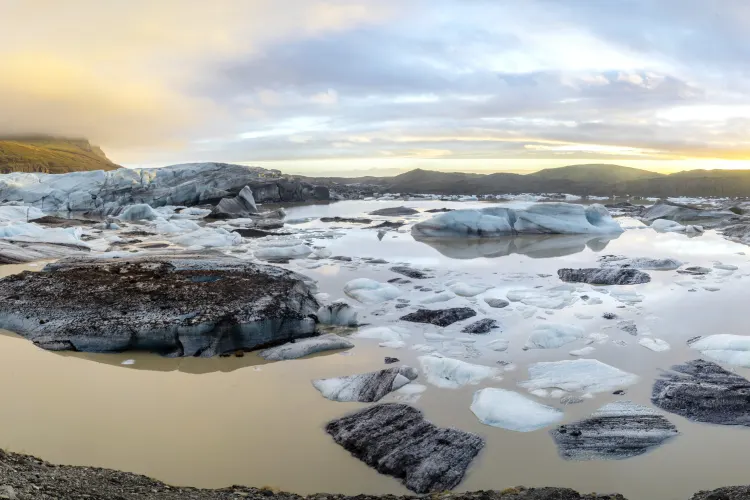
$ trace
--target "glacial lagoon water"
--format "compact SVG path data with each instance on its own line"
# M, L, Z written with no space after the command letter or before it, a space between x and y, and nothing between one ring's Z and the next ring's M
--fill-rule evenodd
M730 242L711 231L694 238L675 233L658 233L631 219L618 219L627 230L617 237L530 236L494 240L418 242L411 237L408 224L430 214L387 219L408 221L403 228L379 234L365 224L321 223L320 216L360 217L374 209L405 204L418 208L466 208L480 203L358 201L287 208L288 229L312 245L327 248L333 256L353 257L351 263L325 259L299 259L283 265L317 279L319 292L357 304L343 293L345 283L361 276L383 282L401 276L388 269L398 262L426 270L432 278L396 284L411 305L396 310L397 301L368 305L358 304L360 324L406 328L406 348L380 348L376 339L353 339L354 349L270 364L251 352L242 358L170 359L142 353L100 354L46 352L9 332L0 337L0 387L6 403L0 406L0 447L32 454L56 463L102 466L146 474L172 484L213 487L241 484L272 487L300 493L408 493L395 479L376 473L335 444L322 428L327 421L368 405L328 401L309 383L312 379L350 375L384 368L383 356L392 356L418 369L420 352L410 347L418 343L467 362L502 368L501 361L516 368L502 372L502 380L491 379L456 389L443 389L427 382L421 372L417 382L428 386L414 403L434 423L474 432L486 438L486 446L457 490L501 489L514 486L568 486L581 491L620 492L630 499L684 499L697 490L747 482L746 452L750 429L693 423L673 414L665 414L681 434L646 455L619 461L565 461L559 457L548 428L523 433L483 425L469 409L474 392L487 386L508 389L564 411L563 423L586 417L606 403L626 399L648 406L653 380L672 364L701 357L685 343L689 338L720 333L745 334L750 266L745 246ZM575 325L590 333L607 334L609 339L584 358L596 359L640 377L621 397L606 391L575 405L562 406L557 398L532 396L517 384L528 379L528 366L534 362L576 359L568 353L585 346L584 338L554 349L522 349L533 328L546 324ZM706 277L681 275L675 271L648 271L653 281L644 285L599 287L579 285L561 300L548 300L560 283L555 272L562 267L599 267L598 257L610 254L632 257L667 257L713 269ZM489 308L481 297L458 297L430 307L471 307L502 326L487 335L470 336L459 331L471 320L442 328L398 321L420 302L459 283L493 287L485 293L504 298L513 289L547 302L541 308L514 302L504 309ZM638 340L649 336L667 341L672 349L656 353L639 345ZM617 328L619 320L633 320L640 333L635 337ZM41 268L37 265L0 266L1 275ZM617 300L616 289L636 291L641 302ZM507 339L510 347L503 353L484 347L496 339ZM712 268L716 262L738 266L735 272ZM738 374L750 378L750 369L733 368ZM405 396L395 392L381 401L392 401ZM602 313L616 313L618 320L604 320ZM366 258L387 260L388 264L369 263ZM344 336L357 330L339 328ZM246 244L251 253L257 240Z

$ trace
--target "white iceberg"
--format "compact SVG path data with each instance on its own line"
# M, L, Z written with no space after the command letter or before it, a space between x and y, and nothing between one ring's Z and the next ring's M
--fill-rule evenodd
M505 339L497 339L487 343L485 347L494 351L499 352L503 352L507 350L509 346L509 340Z
M561 309L571 305L577 301L578 297L572 293L577 289L572 285L565 284L545 289L543 288L534 288L510 290L507 294L507 298L512 302L520 302L526 305L538 307L544 309Z
M401 341L408 339L411 336L405 330L397 327L387 327L384 326L380 327L373 327L360 330L349 337L354 338L369 339L380 340L384 342Z
M582 348L570 351L569 354L573 356L579 357L586 356L592 353L596 350L595 348L590 346L587 346Z
M608 392L637 383L638 376L621 370L596 360L590 359L577 359L552 362L538 362L529 366L529 379L518 384L530 391L542 389L561 389L569 392L592 393Z
M657 219L652 222L651 228L658 232L685 232L686 227L678 222L670 220L664 219Z
M211 228L205 227L198 230L168 238L174 243L182 246L189 247L199 246L206 248L216 248L242 245L242 238L239 234L228 231L222 228Z
M520 432L530 432L548 426L563 419L564 413L557 409L538 403L512 391L496 388L485 388L475 392L470 409L482 423L492 426Z
M254 252L255 257L264 260L277 260L298 259L306 257L311 254L313 250L308 246L302 243L298 240L274 240L267 242L261 242L259 247Z
M419 362L428 382L438 387L450 389L454 389L468 385L475 385L485 379L500 375L500 370L497 368L473 364L451 358L428 355L418 357Z
M530 349L548 349L557 348L568 343L581 339L584 335L584 329L573 325L568 325L549 323L539 325L535 327L526 342L525 348Z
M318 321L323 324L343 326L356 326L358 321L358 313L354 308L343 300L338 300L331 304L318 309L317 313Z
M691 348L698 350L704 355L714 360L721 362L746 368L750 368L750 336L735 335L729 334L718 334L708 336L700 339L690 344Z
M333 334L329 334L316 337L308 338L299 340L260 351L259 356L264 359L270 361L277 361L297 359L312 354L332 350L345 349L354 347L354 344L343 338Z
M424 237L492 237L504 235L522 234L615 234L623 232L622 228L610 215L604 206L597 204L587 206L564 203L542 203L531 205L524 209L516 209L500 207L491 207L480 209L463 209L439 214L428 220L416 224L411 228L414 235Z
M453 293L459 296L466 297L472 297L480 294L494 287L487 285L469 284L461 282L452 284L448 287Z
M456 296L453 292L449 291L443 291L438 293L434 293L420 300L420 304L430 304L444 302L454 299Z
M383 283L367 278L358 278L348 282L344 287L344 293L350 297L364 304L377 304L391 300L401 296L401 291L396 287L387 283Z
M17 205L4 205L0 207L0 222L29 222L35 219L40 218L45 216L45 213L37 208L31 206Z
M149 204L137 204L128 206L119 214L118 218L123 221L153 220L161 217Z

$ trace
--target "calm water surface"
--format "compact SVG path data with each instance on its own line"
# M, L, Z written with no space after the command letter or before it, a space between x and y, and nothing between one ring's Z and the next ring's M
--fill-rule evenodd
M644 296L643 302L620 309L623 304L585 284L579 293L602 297L603 304L590 306L580 301L562 310L538 310L525 319L515 304L503 310L488 309L480 299L455 299L446 305L467 304L502 323L502 328L476 342L480 356L467 361L484 364L511 361L519 367L499 380L451 391L430 386L415 404L436 424L475 432L488 440L484 451L473 464L459 490L500 489L521 484L567 486L583 491L620 492L630 499L686 499L697 490L748 482L746 462L749 429L691 423L675 415L667 415L682 434L647 455L620 461L567 462L559 458L547 428L523 434L482 425L469 409L474 391L483 387L501 387L527 393L515 384L527 379L527 365L535 361L572 359L567 352L584 346L582 341L549 350L522 351L523 343L534 326L546 322L580 325L589 333L601 332L629 343L624 348L609 342L588 356L641 376L639 384L629 387L625 398L647 405L654 377L674 363L699 357L684 341L693 336L720 333L745 334L749 265L744 246L732 243L711 232L696 238L632 228L615 239L572 237L530 237L484 242L441 242L429 244L414 241L407 229L378 236L376 231L349 224L324 224L314 220L294 225L315 245L355 258L352 264L307 260L294 261L287 266L318 280L319 290L342 299L344 283L359 276L385 281L396 276L384 265L367 264L356 257L374 257L431 268L435 278L418 283L439 290L448 279L492 285L501 290L557 286L556 270L563 267L597 267L597 257L606 254L673 258L710 268L715 260L740 266L733 274L715 270L703 281L670 272L651 271L652 283L630 287ZM7 404L0 406L0 447L32 454L57 463L103 466L146 474L173 484L212 487L240 484L275 487L296 492L407 493L396 480L373 471L335 444L321 428L329 420L368 405L327 401L312 386L309 380L383 369L383 356L395 356L411 366L419 366L416 351L378 348L378 340L356 340L354 350L271 364L251 354L242 358L172 359L133 353L105 355L46 352L7 331L0 338L0 388ZM361 215L374 209L403 203L348 202L288 209L290 219ZM640 330L671 343L672 349L662 354L649 351L601 317L603 312L615 312L623 319L634 319ZM566 422L581 418L618 397L605 393L578 405L563 407L554 399L538 400L564 409ZM361 307L360 320L374 325L398 323L398 316L413 309L398 311L387 305ZM459 327L410 326L411 344L424 342L420 335L428 331L463 338ZM504 353L481 350L481 345L498 338L510 339L510 349ZM406 202L414 207L479 206L444 202ZM412 302L428 295L407 285L398 285ZM5 275L40 266L1 266L0 273ZM691 288L674 283L688 279L696 282ZM579 320L574 313L592 314L592 320ZM702 286L719 286L718 292L705 291ZM742 376L750 377L750 370L736 369Z

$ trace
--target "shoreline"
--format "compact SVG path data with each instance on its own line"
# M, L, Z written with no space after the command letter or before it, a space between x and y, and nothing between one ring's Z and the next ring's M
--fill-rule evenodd
M172 486L143 475L103 468L83 466L54 465L33 456L0 450L0 498L21 500L32 499L59 499L120 500L141 499L164 500L234 500L246 498L253 499L282 500L401 500L425 498L440 500L629 500L618 494L581 494L571 489L554 487L536 488L516 487L498 491L450 492L433 493L425 496L403 495L358 495L354 496L321 493L305 495L283 492L267 487L232 486L218 489L204 489ZM741 500L750 498L750 486L737 486L698 492L688 500Z

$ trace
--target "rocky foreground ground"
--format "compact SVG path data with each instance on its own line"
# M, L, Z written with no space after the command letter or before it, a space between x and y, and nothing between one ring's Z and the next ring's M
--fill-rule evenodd
M107 469L89 467L54 465L31 456L7 452L0 450L0 499L38 499L42 500L61 499L115 500L146 499L171 500L231 500L244 499L291 500L342 500L346 499L367 500L403 500L421 498L413 496L400 497L392 495L381 496L361 495L350 497L344 495L322 494L303 496L281 492L268 488L252 488L237 486L213 490L191 488L173 487L145 476ZM428 498L436 500L628 500L617 494L580 494L568 488L536 488L514 487L502 491L452 492L430 494ZM750 500L750 486L740 486L696 493L690 500Z

